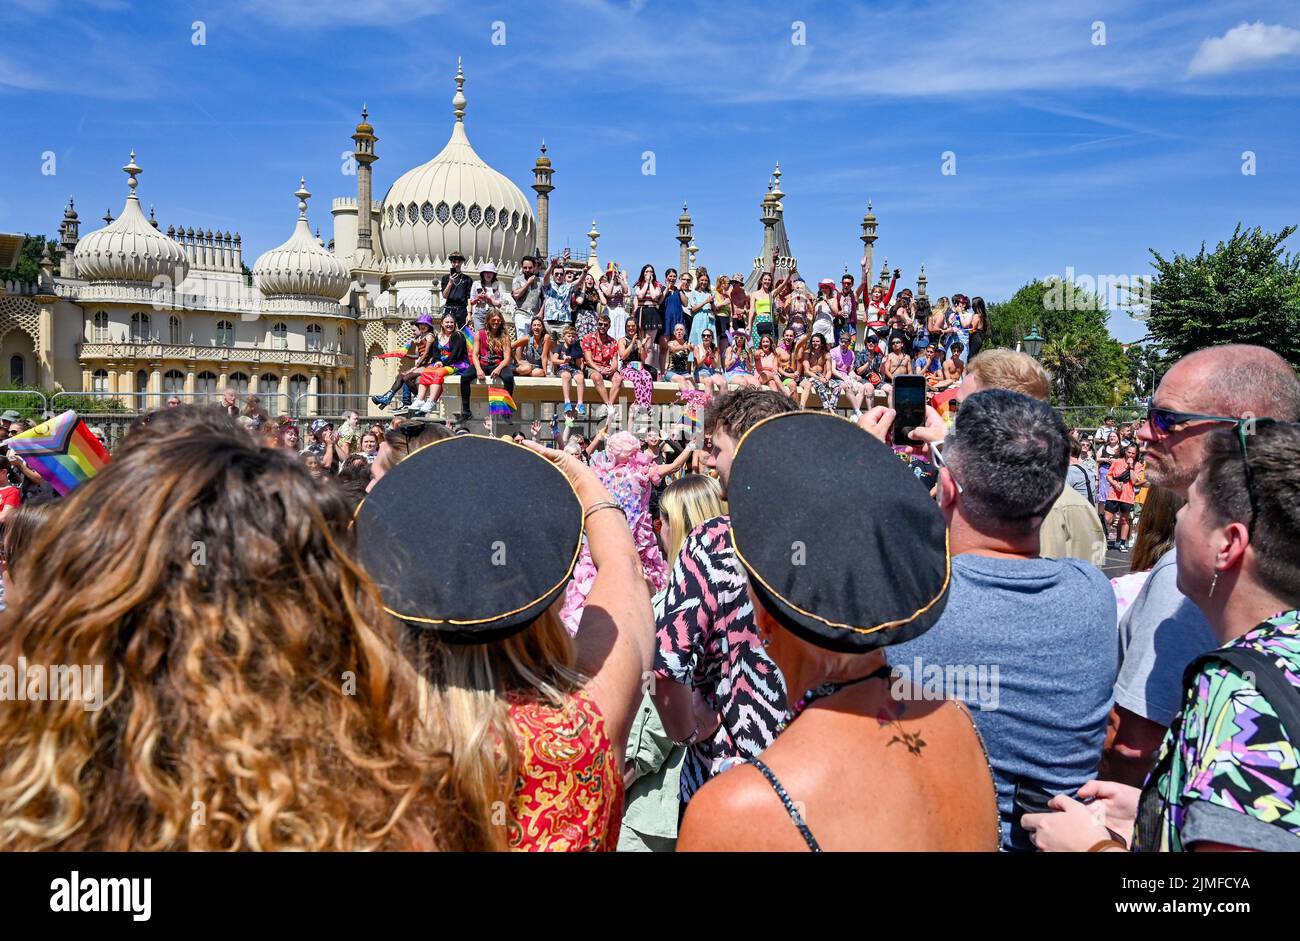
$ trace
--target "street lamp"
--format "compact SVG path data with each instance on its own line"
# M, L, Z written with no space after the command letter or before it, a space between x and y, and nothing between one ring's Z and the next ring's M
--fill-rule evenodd
M1028 354L1036 360L1040 359L1045 342L1045 338L1039 335L1036 325L1031 328L1030 333L1024 337L1022 341L1024 349Z

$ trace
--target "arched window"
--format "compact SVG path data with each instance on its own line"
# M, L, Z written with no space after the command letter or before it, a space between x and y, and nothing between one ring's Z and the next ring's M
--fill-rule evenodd
M9 370L10 376L10 385L14 387L22 386L25 381L25 362L23 356L16 354L11 357Z
M183 344L182 324L179 316L174 314L169 316L169 343L172 345L179 345Z
M130 327L130 340L134 343L143 343L150 341L151 325L151 321L150 316L146 313L136 313L131 316Z
M173 369L165 372L163 376L163 392L167 394L180 394L184 392L185 376L182 372Z
M230 321L222 320L217 323L216 334L216 342L218 346L233 346L235 334L233 325Z
M107 370L101 368L94 371L92 375L92 392L97 395L103 395L109 393L108 382L109 379Z
M307 345L307 349L319 351L322 345L322 336L323 332L320 324L308 324L306 328Z
M277 394L279 390L279 376L271 373L265 373L259 376L258 385L258 393L263 396L273 396Z
M346 379L340 377L336 381L336 392L341 396L346 395L347 389Z
M137 395L137 409L141 411L147 411L149 408L148 397L148 387L149 375L147 371L143 370L137 370L135 378L135 388Z
M213 373L209 371L205 371L198 374L196 378L196 392L200 394L206 394L210 395L217 393L217 383L218 377Z
M274 349L287 349L288 345L287 340L287 325L282 322L276 322L272 328L272 344Z
M241 372L233 372L227 378L227 388L233 389L241 395L247 394L249 386L249 376Z
M341 326L337 328L337 350L339 353L343 353L347 352L345 348L345 340L346 336L345 329Z
M108 342L109 338L109 317L106 312L101 311L94 314L92 338L94 342Z
M309 379L305 376L300 374L296 374L290 377L289 389L290 400L296 402L300 396L305 396L309 391Z

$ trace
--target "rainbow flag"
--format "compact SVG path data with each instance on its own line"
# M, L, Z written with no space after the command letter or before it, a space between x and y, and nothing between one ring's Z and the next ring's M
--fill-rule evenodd
M477 338L477 334L473 327L473 317L467 319L462 331L467 343L468 359L472 362L476 354Z
M74 409L68 411L6 441L12 453L18 454L63 497L78 485L90 479L109 462L110 457L104 446L78 417Z
M512 397L504 387L490 386L488 392L489 408L492 415L508 417L516 410L516 405Z
M377 354L374 358L378 359L389 358L404 358L414 355L414 344L408 344L408 346L402 349L395 350L380 354Z

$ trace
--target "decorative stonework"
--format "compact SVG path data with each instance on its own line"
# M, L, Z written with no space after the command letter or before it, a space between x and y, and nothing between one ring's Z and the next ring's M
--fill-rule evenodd
M22 330L30 336L35 347L40 350L40 332L39 328L40 314L39 305L29 297L0 296L0 338L15 329Z

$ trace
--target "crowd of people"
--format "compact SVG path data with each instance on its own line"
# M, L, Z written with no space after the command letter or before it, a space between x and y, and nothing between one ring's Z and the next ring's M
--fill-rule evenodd
M560 257L543 270L530 258L510 287L454 272L443 283L444 316L417 320L410 356L379 406L410 396L403 415L296 421L268 417L257 396L228 392L216 408L172 402L136 422L103 471L61 499L15 454L0 492L5 613L0 616L0 663L102 664L102 706L7 696L0 713L0 849L813 850L1300 850L1300 379L1278 355L1257 346L1210 347L1179 360L1162 379L1144 421L1072 430L1050 404L1050 377L1028 354L984 346L989 323L982 299L915 297L890 285L761 277L754 293L731 275L572 272ZM624 384L647 406L649 376L676 382L705 406L701 433L599 429L589 438L559 419L506 433L421 420L456 376L465 414L475 379L511 386L514 375L560 376L571 415L585 413L587 382L609 412ZM957 404L946 415L927 405L922 427L900 429L885 392L899 373L919 374ZM1112 580L1100 571L1108 550L1130 552L1130 573ZM0 436L31 427L6 413Z
M515 376L561 378L565 413L585 417L589 403L608 419L623 386L630 387L635 409L649 409L653 381L673 382L685 391L716 394L748 386L768 388L795 399L804 408L814 396L826 410L834 410L843 396L859 416L877 393L886 397L897 374L922 375L931 391L940 392L960 385L968 360L979 352L992 328L984 299L958 293L932 302L907 288L896 291L900 271L895 268L890 284L872 284L864 256L860 277L823 278L814 293L796 269L776 280L778 256L774 255L750 292L741 273L713 277L704 266L685 273L668 267L661 281L653 265L644 265L633 282L615 261L601 275L571 264L567 249L542 268L536 258L526 257L508 289L500 284L494 265L485 265L476 282L461 271L463 256L451 255L452 272L442 279L443 315L438 324L427 314L411 322L415 334L404 352L407 359L389 391L373 398L380 408L396 407L398 414L429 414L449 377L458 377L461 390L460 420L468 419L470 389L475 379L498 383L513 393ZM586 400L588 384L596 398Z

